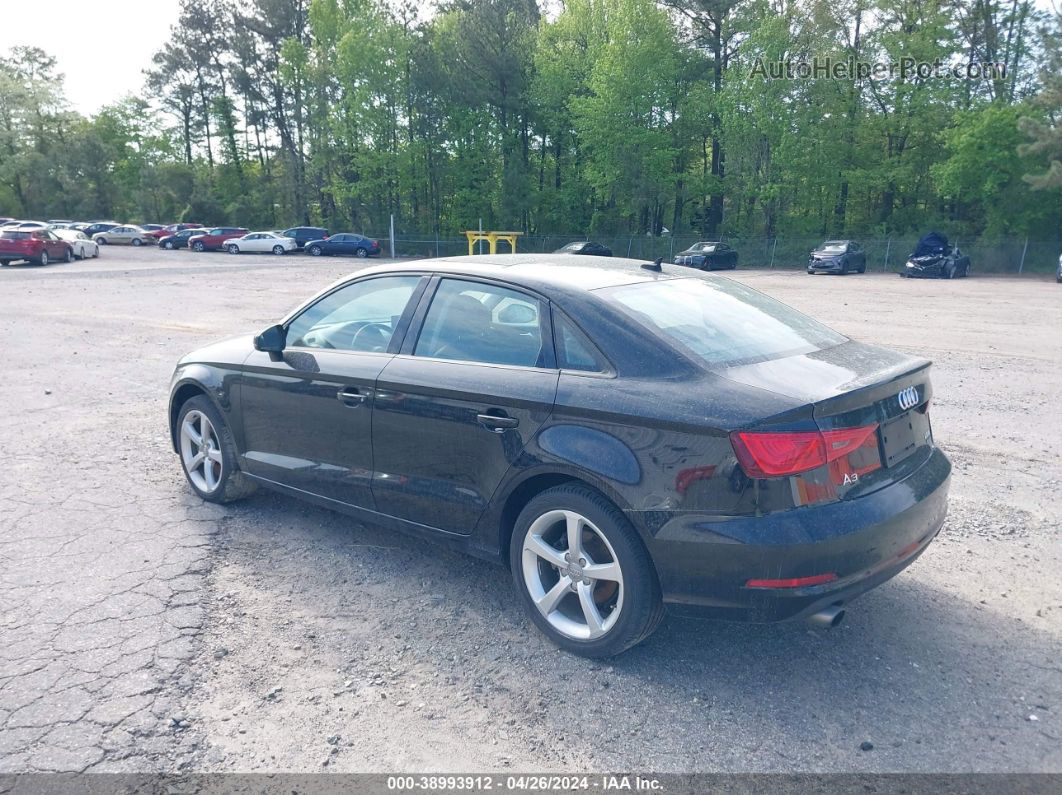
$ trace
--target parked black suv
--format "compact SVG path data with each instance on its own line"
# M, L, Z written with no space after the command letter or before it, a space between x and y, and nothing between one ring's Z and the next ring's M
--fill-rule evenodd
M286 237L292 238L296 241L298 249L302 250L309 241L325 239L329 237L329 230L323 228L304 226L291 228L284 230L281 234Z

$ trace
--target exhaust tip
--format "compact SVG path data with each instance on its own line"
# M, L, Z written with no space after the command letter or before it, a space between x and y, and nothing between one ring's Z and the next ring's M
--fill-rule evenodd
M813 614L808 617L808 622L815 626L825 629L833 628L838 626L843 621L845 614L844 608L839 605L832 605Z

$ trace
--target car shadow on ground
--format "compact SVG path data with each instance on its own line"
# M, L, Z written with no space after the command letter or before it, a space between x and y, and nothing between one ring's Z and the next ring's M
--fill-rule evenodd
M346 517L278 495L263 493L230 509L217 549L229 565L256 570L257 587L285 595L323 643L351 636L409 656L411 663L458 687L471 680L476 698L502 715L525 715L533 745L561 736L574 756L601 764L656 765L655 769L786 769L791 763L811 769L831 766L832 747L856 752L845 764L849 769L952 770L946 749L958 742L981 748L981 770L1007 770L1007 742L1043 744L1046 769L1060 766L1056 728L1030 717L1062 705L1062 676L1050 693L1025 689L1032 668L1059 671L1057 638L1004 613L948 593L930 562L934 549L897 578L851 603L845 624L825 632L801 622L757 625L668 617L648 641L609 661L589 661L556 650L523 615L506 568L399 534L358 524ZM622 726L622 748L600 743L604 726ZM551 707L560 697L580 704L579 718ZM878 754L859 754L859 744L871 737ZM700 737L691 747L689 732Z

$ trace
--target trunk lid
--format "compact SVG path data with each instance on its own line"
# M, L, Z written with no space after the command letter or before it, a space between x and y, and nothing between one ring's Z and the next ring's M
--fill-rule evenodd
M928 360L852 340L820 351L729 368L721 374L739 383L764 389L806 402L811 408L815 426L825 434L846 429L875 427L862 444L827 465L789 477L795 506L861 496L905 478L929 458L933 444L928 408L932 392Z

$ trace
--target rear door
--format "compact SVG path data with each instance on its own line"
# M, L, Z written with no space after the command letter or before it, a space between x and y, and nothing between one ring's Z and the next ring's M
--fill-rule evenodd
M387 363L377 382L372 424L375 469L372 491L378 510L414 522L463 535L471 532L504 475L551 412L558 384L547 303L538 296L494 282L444 276L433 280L400 354Z

